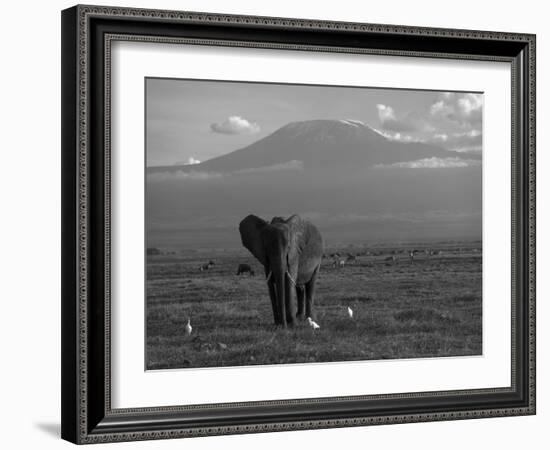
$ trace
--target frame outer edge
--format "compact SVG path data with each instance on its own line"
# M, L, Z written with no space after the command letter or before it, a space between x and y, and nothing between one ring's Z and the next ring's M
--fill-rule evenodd
M536 35L529 36L528 51L529 65L528 76L529 74L528 85L529 90L528 97L528 151L529 179L528 187L529 191L529 276L528 285L529 283L529 314L528 318L529 326L529 409L531 414L536 414Z
M79 345L77 341L78 315L76 299L78 295L77 280L77 269L78 265L76 248L78 236L77 219L77 189L76 184L77 174L76 167L77 125L78 97L77 70L77 41L78 37L77 26L78 8L74 7L61 12L62 31L61 59L61 79L62 105L61 118L62 188L61 192L62 218L61 243L62 241L61 294L62 307L61 330L61 437L74 443L79 442L78 429L78 355Z
M73 43L62 42L63 107L62 148L63 181L62 186L63 259L62 330L62 375L64 379L62 390L62 437L76 443L89 443L246 433L357 426L376 424L402 423L534 414L535 408L535 177L535 35L528 34L353 23L349 22L246 16L143 9L79 5L62 12L63 41L71 38ZM505 408L369 417L250 425L129 432L104 434L88 430L87 371L88 356L87 321L89 296L88 289L88 190L90 182L88 172L88 113L89 18L98 16L125 17L144 20L185 23L238 24L253 27L274 27L280 30L303 28L325 30L371 32L421 36L492 40L524 43L528 50L527 104L528 139L524 142L529 148L527 162L529 171L528 181L529 273L528 282L529 288L528 309L528 354L524 363L528 365L529 381L528 390L529 398L526 406ZM74 52L67 52L66 47L74 48ZM71 382L75 389L68 389ZM68 225L71 220L74 228Z
M181 11L162 9L138 8L84 4L79 4L78 8L85 14L103 16L103 15L132 18L168 21L180 23L190 23L197 22L202 23L243 25L257 28L274 26L280 29L312 29L325 30L371 32L376 32L384 34L420 35L475 39L481 39L517 42L530 42L535 35L528 33L521 33L494 31L444 28L436 27L384 24L328 20L324 19L315 19L293 18L277 16L259 16L193 11Z

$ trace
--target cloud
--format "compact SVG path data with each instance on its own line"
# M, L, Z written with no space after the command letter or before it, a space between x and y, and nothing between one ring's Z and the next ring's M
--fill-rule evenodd
M483 102L482 94L444 92L439 95L427 109L410 113L400 118L391 106L381 104L377 104L378 117L382 125L380 129L372 128L379 134L392 141L407 143L423 143L435 145L451 151L464 152L482 152L482 136L481 125Z
M458 123L462 125L480 125L481 121L483 104L483 95L476 93L458 93L446 92L440 94L437 101L432 104L430 108L430 115L435 118L444 118Z
M409 120L405 119L398 120L395 114L394 109L390 106L382 104L377 104L378 116L383 129L392 131L397 132L408 132L416 130L416 126Z
M173 171L155 172L147 175L147 182L159 182L181 180L206 180L219 179L223 177L234 175L261 173L268 173L282 171L301 171L304 167L302 161L294 160L288 162L253 168L248 168L226 173L198 171L190 170L192 171L177 170Z
M449 139L449 138L448 134L444 133L442 133L436 134L438 133L434 134L432 138L434 142L438 142L443 143L447 142Z
M451 151L462 152L481 152L482 146L482 134L480 130L474 129L462 132L426 134L410 133L388 131L372 128L375 132L392 141L407 143L413 142L431 144L439 146Z
M450 150L461 152L470 152L472 151L481 152L482 148L482 134L480 130L472 129L466 132L461 132L453 133L450 137L447 146Z
M202 162L200 160L193 158L195 157L190 157L187 160L183 161L177 161L172 164L173 165L177 166L186 165L194 165L199 164Z
M393 168L416 169L426 169L449 168L460 168L472 166L477 166L481 164L481 161L477 160L468 160L455 157L444 158L434 157L426 158L413 161L403 162L399 162L387 165L383 164L373 166L378 169L383 168Z
M191 165L200 164L201 162L201 161L196 159L192 157L189 157L184 165Z
M293 160L284 163L276 164L268 166L260 166L262 167L244 169L232 172L236 174L259 173L272 172L278 171L289 170L303 170L304 166L302 161L297 160Z
M432 104L430 108L430 114L434 116L446 116L452 113L453 111L452 107L449 105L443 100L438 100L438 101Z
M393 121L397 120L395 114L394 110L391 106L387 106L382 104L377 104L378 115L381 122L383 123L387 121Z
M387 139L394 141L403 142L426 142L426 140L408 133L391 131L381 130L371 127L371 129Z
M400 118L397 117L394 109L390 106L382 104L378 104L376 105L378 112L378 117L383 129L388 131L400 133L407 132L415 132L419 131L426 132L433 132L435 129L426 119L425 115L420 114L417 112L411 112Z
M218 123L213 123L209 126L213 132L224 134L238 135L245 134L254 134L260 132L260 127L257 123L251 122L244 118L239 116L234 115L229 117L222 122Z
M147 175L147 182L161 182L165 181L186 180L208 180L220 178L223 176L221 173L212 172L208 172L192 171L188 172L180 170L176 171L172 171L158 172L152 173Z
M442 146L449 150L459 152L481 152L482 146L482 134L480 130L476 129L469 129L471 130L458 132L436 134L426 140L426 142Z

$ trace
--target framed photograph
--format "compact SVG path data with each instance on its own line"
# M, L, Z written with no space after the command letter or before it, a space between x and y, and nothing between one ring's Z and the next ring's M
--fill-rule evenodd
M91 6L76 6L62 11L62 437L76 444L535 414L535 35Z

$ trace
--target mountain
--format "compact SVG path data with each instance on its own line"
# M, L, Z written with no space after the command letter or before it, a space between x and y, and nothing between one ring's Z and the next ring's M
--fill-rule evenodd
M364 123L350 120L314 120L290 123L251 145L199 164L148 168L146 197L147 239L148 247L212 248L242 248L237 226L241 219L251 213L267 219L299 213L318 226L327 243L353 243L377 240L400 241L423 239L481 238L482 167L477 160L481 156L447 151L439 147L423 143L404 143L390 140ZM424 163L398 164L419 160Z
M311 121L291 122L262 139L248 146L195 165L178 165L147 168L149 173L181 171L213 172L226 173L262 167L275 166L300 161L304 169L346 167L364 168L380 164L386 165L429 158L445 158L476 159L480 157L445 150L435 145L417 142L398 142L387 138L369 126L354 120L309 120Z

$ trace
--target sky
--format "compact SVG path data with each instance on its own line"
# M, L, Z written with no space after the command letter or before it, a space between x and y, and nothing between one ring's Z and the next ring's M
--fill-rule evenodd
M450 150L481 152L483 95L479 93L463 93L358 87L343 87L258 83L148 78L146 82L146 130L147 166L195 164L233 151L251 144L290 122L317 119L348 119L359 120L371 126L389 138L398 141L419 141L433 143Z

